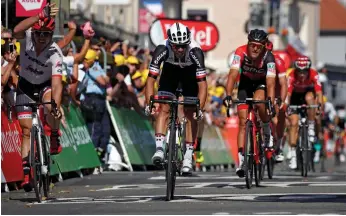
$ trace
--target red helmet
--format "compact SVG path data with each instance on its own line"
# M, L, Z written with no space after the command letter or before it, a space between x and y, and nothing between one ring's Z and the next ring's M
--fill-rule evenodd
M305 56L301 56L297 58L294 63L294 67L299 70L302 71L306 71L310 69L311 65L311 61L309 57Z
M55 22L54 18L44 18L43 20L41 19L32 26L33 30L45 30L54 31L55 27Z

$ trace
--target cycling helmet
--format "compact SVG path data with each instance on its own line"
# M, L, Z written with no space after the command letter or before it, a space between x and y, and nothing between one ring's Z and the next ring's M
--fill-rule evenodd
M248 41L251 42L257 42L263 44L263 45L267 43L268 41L268 35L265 31L257 29L254 29L253 31L252 29L248 35Z
M190 44L191 40L191 33L189 29L184 25L180 23L176 22L178 23L175 23L169 28L167 32L168 40L171 44L184 45Z
M55 22L54 18L43 18L45 19L41 19L33 25L32 29L37 31L41 30L45 30L54 31L55 27Z
M305 71L310 69L311 65L311 61L309 57L303 56L301 56L297 58L294 63L294 67L299 70L301 71Z

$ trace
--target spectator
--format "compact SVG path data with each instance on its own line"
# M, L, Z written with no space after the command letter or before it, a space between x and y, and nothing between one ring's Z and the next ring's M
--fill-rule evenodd
M145 93L144 89L145 87L145 83L142 82L142 76L140 72L138 70L132 77L132 82L135 92L136 95L138 100L139 105L143 108L145 108Z
M96 150L102 159L108 144L110 135L110 121L108 113L106 106L106 88L108 87L109 79L105 73L99 65L94 64L98 53L90 48L87 53L83 64L85 73L88 79L83 100L82 109L87 125L90 134Z

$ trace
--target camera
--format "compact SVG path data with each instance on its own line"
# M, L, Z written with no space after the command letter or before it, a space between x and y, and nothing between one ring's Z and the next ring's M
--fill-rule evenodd
M13 43L9 43L8 47L9 45L9 52L12 53L15 51L15 45Z

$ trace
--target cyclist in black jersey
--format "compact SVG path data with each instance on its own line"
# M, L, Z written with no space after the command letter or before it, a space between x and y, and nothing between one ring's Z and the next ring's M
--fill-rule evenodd
M182 86L182 93L185 98L195 98L200 100L200 109L203 110L207 95L206 71L204 61L204 54L197 42L191 39L191 34L189 29L180 23L174 23L167 32L168 39L157 46L153 54L152 60L149 66L149 73L146 85L146 115L154 114L157 107L150 114L149 105L150 96L154 94L154 87L155 81L160 74L160 67L163 62L162 72L159 83L158 96L170 96L175 97L175 92L180 82ZM184 108L184 114L187 119L186 150L184 158L182 172L185 174L190 174L192 170L193 141L195 140L197 132L197 120L200 120L204 117L202 111L194 114L194 109L190 109ZM156 143L156 151L152 159L154 164L160 164L164 158L163 141L164 143L167 130L167 122L169 115L169 105L160 105L160 112L157 119L155 131Z

